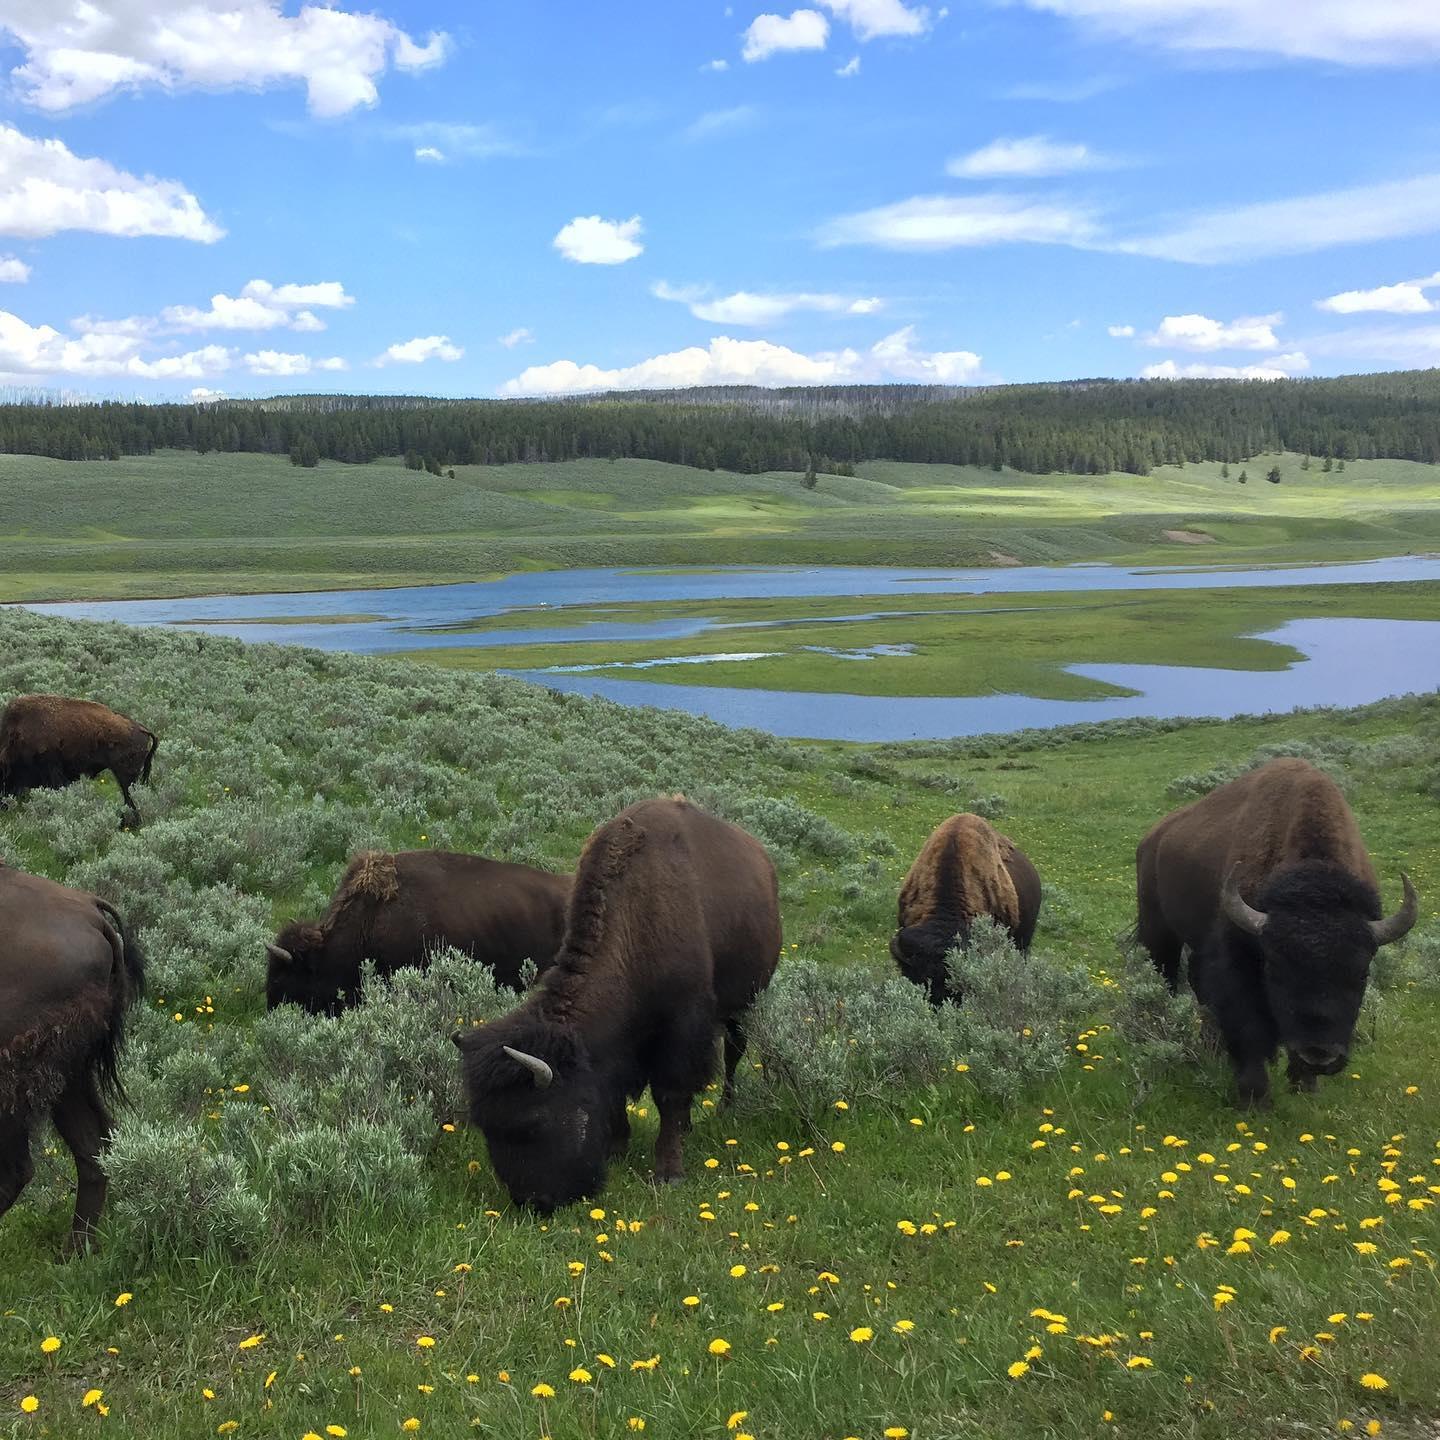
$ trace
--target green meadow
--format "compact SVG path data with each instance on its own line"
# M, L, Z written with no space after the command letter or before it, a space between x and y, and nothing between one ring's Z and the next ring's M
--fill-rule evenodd
M1436 998L1440 991L1440 714L1434 697L1231 723L1137 722L912 747L808 746L437 667L64 621L0 611L0 693L43 688L100 694L163 734L140 832L120 832L114 785L88 782L0 809L0 851L9 861L112 897L148 951L151 991L134 1021L102 1248L73 1264L53 1263L72 1203L72 1167L52 1136L41 1138L35 1183L0 1225L0 1436L206 1437L645 1437L999 1440L1367 1434L1430 1440L1440 1393ZM589 829L638 796L677 789L753 830L781 873L786 958L758 1014L735 1109L698 1105L685 1184L656 1190L648 1178L654 1112L637 1101L634 1144L600 1197L542 1220L512 1209L461 1109L449 1028L508 1008L471 967L441 961L337 1021L263 1010L263 943L282 918L318 911L355 847L443 846L568 867ZM1275 752L1308 756L1345 785L1393 905L1404 866L1421 892L1421 931L1379 963L1348 1069L1310 1097L1278 1092L1272 1113L1240 1114L1191 1013L1166 1009L1144 964L1126 957L1135 841L1164 812ZM899 879L934 824L960 809L982 809L1034 857L1047 887L1035 952L1006 966L1010 995L938 1016L894 972L886 949ZM1053 978L1079 971L1080 1002L1062 1007Z
M30 456L0 455L0 602L364 587L471 580L520 570L602 565L811 564L858 563L972 565L1110 560L1132 563L1268 563L1369 558L1440 547L1440 467L1395 460L1351 462L1344 474L1304 468L1300 456L1257 457L1244 487L1210 463L1165 468L1148 475L1047 475L880 461L865 463L854 479L822 475L813 491L795 474L737 475L636 459L456 468L455 478L407 470L397 461L298 469L278 455L163 452L111 461L65 462ZM1282 484L1263 481L1270 464L1281 466Z

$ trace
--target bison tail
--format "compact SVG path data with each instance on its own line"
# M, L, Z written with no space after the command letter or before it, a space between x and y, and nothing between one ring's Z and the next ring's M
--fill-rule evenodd
M159 745L159 737L148 731L144 732L149 736L149 747L139 779L147 784L150 780L152 763Z
M145 987L145 966L143 954L136 940L128 933L118 912L102 901L101 908L112 929L112 943L116 956L116 967L112 973L111 1008L105 1031L91 1054L89 1068L91 1079L106 1100L123 1101L125 1097L119 1067L125 1041L126 1020L129 1007L143 996Z

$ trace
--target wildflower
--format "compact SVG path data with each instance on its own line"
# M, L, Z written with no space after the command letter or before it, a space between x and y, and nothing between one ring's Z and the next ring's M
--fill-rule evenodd
M578 1276L584 1272L585 1268L584 1262L576 1261L572 1261L567 1263L567 1269L572 1276Z
M739 1278L743 1276L747 1273L747 1267L742 1264L736 1264L730 1268L729 1273L732 1278Z
M642 1417L636 1416L630 1416L627 1422L628 1428L634 1431L644 1431L646 1423Z
M118 1308L122 1308L130 1303L134 1297L131 1292L121 1292L114 1300L114 1306Z
M58 1337L52 1336L48 1336L41 1342L40 1347L41 1351L46 1354L52 1354L58 1351L62 1346L62 1341Z
M769 1303L766 1307L767 1313L777 1313L785 1309L785 1302L781 1301Z
M710 1354L718 1357L728 1354L732 1347L727 1340L718 1337L711 1340L707 1348Z
M220 1423L217 1427L217 1434L228 1434L232 1433L239 1428L239 1422L234 1420L228 1420Z
M1268 1242L1270 1246L1279 1246L1288 1243L1291 1238L1291 1232L1283 1229L1279 1229L1274 1232Z
M613 1357L606 1353L602 1352L597 1352L595 1359L607 1368L614 1369L617 1363Z
M423 1349L430 1349L434 1347L436 1342L433 1337L426 1335L421 1335L416 1341L417 1346Z
M568 1379L572 1382L578 1384L590 1384L593 1380L593 1376L591 1372L582 1367L577 1366L569 1374Z
M401 1427L403 1431L410 1432L417 1432L421 1427L421 1421L416 1417L409 1417L403 1422Z
M863 1326L853 1329L850 1333L850 1341L860 1344L867 1343L873 1339L873 1329L867 1326Z
M700 1305L700 1297L697 1295L690 1295L683 1298L682 1303L685 1307L694 1307Z
M913 1321L907 1319L903 1319L896 1322L892 1329L895 1333L904 1334L908 1334L914 1330L915 1326Z
M96 1404L101 1400L103 1393L102 1389L93 1388L86 1391L82 1399L82 1408L88 1408Z
M1388 1382L1381 1376L1373 1372L1369 1372L1360 1377L1360 1384L1367 1389L1378 1390L1388 1389Z
M1367 1435L1374 1437L1380 1435L1382 1428L1382 1423L1377 1419L1372 1419L1367 1421L1366 1428Z
M35 1413L39 1407L39 1401L34 1395L27 1395L20 1400L20 1407L23 1412L29 1414Z
M1126 1362L1127 1368L1132 1369L1153 1368L1153 1361L1148 1357L1137 1355L1132 1355Z
M265 1334L263 1333L254 1334L239 1342L237 1348L243 1350L253 1349L261 1344L265 1338Z
M348 1433L345 1427L332 1424L325 1427L325 1432L328 1436L335 1437L335 1440L344 1440Z
M748 1416L748 1411L742 1411L733 1412L729 1417L726 1423L729 1430L737 1430L741 1424L745 1421Z
M1030 1371L1031 1367L1028 1361L1022 1360L1018 1360L1011 1363L1007 1368L1007 1373L1011 1379L1018 1379Z
M839 1154L844 1152L846 1148L845 1143L840 1141L836 1141L831 1144L831 1148L833 1152Z
M886 1428L883 1432L884 1437L888 1440L905 1440L909 1433L907 1428L896 1426Z
M543 1381L533 1386L530 1393L533 1397L542 1399L553 1398L555 1394L553 1387Z

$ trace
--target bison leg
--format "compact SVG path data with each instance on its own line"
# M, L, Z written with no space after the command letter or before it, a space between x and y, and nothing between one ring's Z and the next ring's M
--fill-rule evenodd
M707 1086L713 1074L716 1056L716 1017L708 1004L676 1018L652 1059L649 1080L661 1122L656 1144L655 1171L658 1181L677 1183L683 1178L682 1140L691 1127L691 1109L695 1096Z
M631 1136L631 1127L623 1095L612 1108L610 1118L610 1151L612 1159L617 1159L622 1156L628 1147Z
M1238 1101L1241 1109L1269 1110L1272 1106L1267 1062L1263 1057L1254 1057L1241 1062L1237 1061L1235 1067Z
M653 1090L660 1116L660 1127L655 1149L655 1179L661 1183L682 1183L684 1176L683 1153L683 1137L690 1131L693 1094Z
M721 1104L727 1106L733 1102L736 1069L747 1048L747 1038L742 1025L738 1019L732 1018L724 1023L724 1060L725 1078Z
M64 1246L66 1255L79 1253L88 1247L106 1199L107 1179L99 1160L112 1129L112 1120L88 1075L69 1085L52 1112L53 1123L74 1157L77 1173L77 1194L72 1230Z
M122 815L121 829L139 829L141 825L140 815L127 781L117 774L116 778L124 800L127 814Z
M11 1117L0 1121L0 1217L9 1210L33 1176L33 1164L30 1148L30 1134L24 1120Z
M1318 1081L1314 1072L1297 1059L1293 1053L1288 1053L1287 1074L1292 1090L1297 1093L1316 1093L1318 1089Z

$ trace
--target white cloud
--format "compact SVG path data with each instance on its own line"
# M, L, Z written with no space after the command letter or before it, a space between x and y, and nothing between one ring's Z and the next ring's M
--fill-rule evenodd
M860 57L856 55L843 65L835 69L836 76L843 78L852 78L860 73L861 65Z
M637 238L643 231L641 216L633 216L627 221L606 220L596 215L575 218L562 227L551 243L567 259L576 263L613 265L623 263L640 255L644 248Z
M1256 380L1272 380L1286 378L1309 369L1309 359L1302 352L1290 352L1248 365L1238 366L1207 363L1193 363L1181 365L1171 359L1144 368L1141 372L1142 379L1175 379L1208 378Z
M251 375L277 377L288 377L305 375L315 371L337 371L349 368L342 357L316 359L301 353L290 353L267 349L244 355L244 362Z
M753 105L746 104L738 106L704 113L681 132L681 138L692 141L701 140L746 129L753 125L759 117L760 111Z
M1191 314L1164 317L1154 333L1144 336L1146 345L1159 347L1166 346L1201 352L1229 349L1254 350L1277 350L1280 344L1272 328L1283 321L1283 315L1277 313L1258 317L1243 317L1227 324L1199 314Z
M515 156L523 153L523 148L494 125L443 121L426 121L384 125L381 132L388 138L399 140L412 145L416 159L431 163L440 163L455 159L487 159L499 156Z
M244 286L238 298L219 293L212 295L209 309L180 305L167 307L161 313L161 323L170 328L180 330L264 330L284 327L303 332L323 331L326 324L307 307L345 308L355 303L340 281L328 281L311 284L284 284L277 286L262 279L254 279Z
M1353 65L1420 65L1440 58L1440 8L1426 0L1023 0L1032 7L1084 22L1106 33L1182 51L1256 53Z
M26 283L29 279L32 272L29 265L17 258L8 256L0 258L0 283Z
M935 250L1016 242L1053 243L1090 247L1101 237L1097 226L1089 212L1054 202L1003 193L962 197L940 196L919 197L830 220L819 230L818 239L823 246L868 245L897 250Z
M189 392L188 398L195 403L209 403L227 398L227 392L220 390L201 386L203 387L193 387Z
M287 283L275 287L265 280L256 279L246 283L241 292L243 296L262 300L281 306L317 306L331 308L347 308L355 303L354 298L346 293L342 281L327 281L304 284Z
M197 198L174 181L134 176L100 159L76 156L60 139L37 140L8 125L0 125L0 233L36 238L68 230L82 230L117 236L163 236L209 243L222 238L224 230L204 212Z
M1366 329L1348 329L1306 338L1307 348L1321 355L1335 356L1350 364L1365 362L1392 368L1427 368L1440 366L1440 323L1414 325L1381 325Z
M507 395L578 393L601 390L678 388L687 386L742 384L770 386L825 384L902 379L939 384L967 383L979 377L981 358L970 351L928 352L915 349L913 326L886 337L864 353L850 349L809 355L763 340L738 340L724 336L713 338L707 347L694 347L652 357L633 365L611 369L566 360L530 367L500 388Z
M1335 246L1432 233L1440 228L1440 174L1429 174L1407 179L1207 212L1172 230L1145 238L1115 241L1111 248L1124 252L1193 263L1222 263L1309 252Z
M1342 314L1374 312L1398 314L1428 313L1440 309L1440 304L1424 295L1426 289L1440 287L1440 271L1427 277L1378 287L1368 290L1354 290L1339 293L1315 302L1317 309Z
M707 61L699 67L702 73L721 73L730 69L728 60L721 58Z
M861 42L875 38L893 36L917 36L926 32L931 26L930 12L924 7L908 7L900 0L819 0L836 16L850 24Z
M534 342L534 335L528 327L517 327L498 339L498 343L506 348L514 348L521 344Z
M378 101L377 80L391 67L414 72L442 62L449 49L446 36L435 32L422 46L389 19L318 4L302 4L294 16L284 14L279 0L61 0L7 0L0 12L0 25L25 53L25 62L12 72L22 98L36 108L57 112L104 99L123 89L262 89L284 83L304 83L311 113L325 118L341 115Z
M1082 143L1055 142L1043 134L1020 138L1001 138L964 156L953 158L946 166L947 173L958 178L987 179L1007 177L1043 177L1108 167L1115 163Z
M1127 324L1107 326L1107 334L1113 338L1129 338L1135 335L1135 326Z
M427 163L444 164L447 158L441 150L433 146L426 145L416 147L414 151L414 158L418 161Z
M876 297L857 297L833 293L800 292L756 293L741 291L712 299L705 288L671 286L663 280L652 285L652 293L657 298L686 304L694 316L705 321L727 325L764 326L777 322L798 311L854 315L872 314L882 308L883 301Z
M766 59L777 52L796 50L824 50L828 39L830 23L822 13L812 9L796 9L788 18L766 12L756 17L744 33L742 57L748 63Z
M374 362L378 367L393 363L417 364L436 359L449 362L457 361L464 356L464 349L453 344L447 335L432 335L390 345Z
M137 334L78 329L78 333L66 336L48 325L33 326L10 312L0 311L0 373L33 375L123 377L146 379L203 378L226 371L231 361L230 350L215 344L182 354L146 358L139 353L143 338Z

